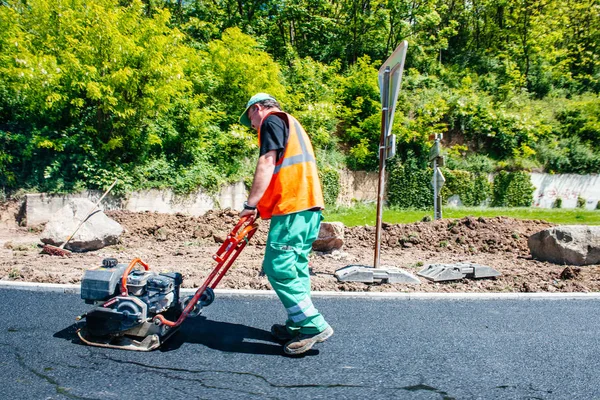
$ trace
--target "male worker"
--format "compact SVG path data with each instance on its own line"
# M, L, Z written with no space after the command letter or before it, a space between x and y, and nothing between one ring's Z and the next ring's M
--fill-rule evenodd
M263 269L275 291L286 309L288 316L285 325L276 324L270 329L273 336L284 343L284 353L295 355L304 353L312 348L315 343L323 342L333 334L333 330L313 305L310 296L310 282L308 258L313 243L318 236L324 203L313 150L310 139L296 119L283 111L274 97L264 93L258 93L250 99L240 119L240 123L257 130L260 152L249 197L240 216L259 215L261 219L271 220L263 264Z

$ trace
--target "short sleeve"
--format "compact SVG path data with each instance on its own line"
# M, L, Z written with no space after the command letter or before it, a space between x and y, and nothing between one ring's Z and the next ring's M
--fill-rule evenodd
M289 133L287 126L281 118L275 115L270 115L265 120L261 126L260 131L261 136L260 141L260 156L274 150L277 151L277 160L279 160L283 155L286 146Z

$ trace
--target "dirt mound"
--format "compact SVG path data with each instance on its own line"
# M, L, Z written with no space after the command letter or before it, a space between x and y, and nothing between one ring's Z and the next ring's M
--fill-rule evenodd
M487 218L466 217L461 219L426 222L419 222L411 224L393 224L383 223L381 240L382 250L410 249L458 254L496 253L503 252L514 253L521 256L529 256L527 239L531 234L547 228L553 225L543 221L526 221L503 217ZM222 243L227 234L238 221L238 212L230 210L209 211L205 216L193 217L181 214L135 213L124 211L110 211L106 213L126 228L122 240L131 242L154 240L162 242L200 240L203 244ZM374 244L375 227L367 226L345 227L345 249L372 249ZM268 222L263 222L253 239L251 245L264 245L266 241Z
M382 250L402 248L458 254L496 253L503 252L513 253L523 256L530 255L526 240L531 234L547 228L553 225L543 221L526 221L503 217L483 218L466 217L461 219L449 220L442 220L401 225L383 224L382 243ZM371 241L375 234L375 227L355 227L346 229L346 244L348 248L361 247L367 248L372 246Z
M195 217L182 214L164 214L153 212L136 213L127 211L107 211L107 215L121 224L125 229L125 233L122 237L123 240L141 240L176 241L198 239L205 239L226 234L238 221L237 212L230 210L222 210L218 211L210 211L203 216Z
M313 290L352 291L398 291L441 292L600 291L600 265L568 270L563 266L532 260L527 245L527 237L552 225L542 221L525 221L502 217L490 218L465 218L407 224L383 224L381 256L381 265L395 266L416 274L426 264L468 261L493 267L503 275L495 279L434 283L422 279L422 285L339 283L333 274L336 270L350 264L373 265L375 228L366 226L346 228L344 250L329 254L315 252L311 257ZM0 206L0 280L64 283L78 283L86 269L100 264L104 257L115 257L124 263L138 256L150 265L151 269L177 271L184 275L184 287L198 287L215 266L212 256L238 221L238 212L231 210L214 210L200 217L177 214L163 214L151 212L136 213L124 211L110 211L106 214L121 224L125 229L119 244L93 252L76 254L68 258L40 254L38 232L18 226L15 220L19 206L15 204ZM221 288L269 289L268 280L260 273L269 222L262 221L256 234L220 284Z

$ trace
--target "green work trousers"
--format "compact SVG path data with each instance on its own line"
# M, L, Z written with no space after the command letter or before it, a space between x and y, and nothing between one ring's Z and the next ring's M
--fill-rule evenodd
M264 271L276 293L286 309L288 316L286 323L288 330L292 332L299 331L304 334L312 334L321 332L329 326L323 317L313 305L310 296L310 279L308 263L309 254L312 248L312 244L318 236L322 216L320 211L304 211L285 215L273 216L271 220L263 266Z

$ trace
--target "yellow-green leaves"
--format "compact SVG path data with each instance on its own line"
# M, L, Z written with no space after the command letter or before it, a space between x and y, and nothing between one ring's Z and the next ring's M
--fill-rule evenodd
M207 51L203 56L203 68L209 75L211 79L211 88L209 93L213 96L210 101L219 100L219 107L227 113L226 119L230 122L236 121L249 98L259 92L269 93L285 105L286 96L279 67L269 54L259 49L257 42L251 37L243 33L237 28L230 28L224 32L221 39L210 42Z

